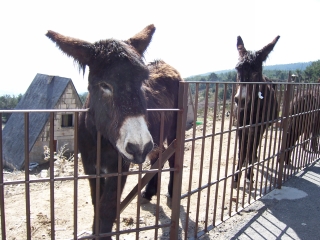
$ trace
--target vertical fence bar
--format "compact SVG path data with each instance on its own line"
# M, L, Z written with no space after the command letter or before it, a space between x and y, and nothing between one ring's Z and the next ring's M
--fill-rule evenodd
M248 161L251 156L249 156L250 150L250 145L253 137L255 136L250 133L250 131L254 131L256 128L256 124L257 123L253 124L254 118L254 114L258 114L254 112L254 108L256 104L260 105L260 102L256 103L256 102L251 100L251 104L249 98L248 101L248 107L246 103L245 109L246 107L250 108L249 112L247 113L251 116L245 116L244 119L244 125L248 128L244 131L248 131L247 138L248 136L248 142L247 146L243 146L244 144L242 146L246 148L246 154L244 155L245 163L245 171L244 169L245 176L243 176L243 185L242 204L242 208L246 207L245 206L245 199L246 193L245 195L246 190L250 192L251 184L251 182L248 188L246 183L248 171L250 171L250 179L252 179L253 166L251 160L251 163ZM253 100L257 90L257 86L256 84L252 85L252 92L250 93L250 84L247 84L247 95L249 91L251 98ZM246 135L242 135L242 141L246 141L245 140ZM247 118L245 117L249 117L249 124L247 127ZM250 195L248 195L248 201L250 201ZM253 139L253 146L255 143L255 139ZM254 128L254 130L251 129ZM251 164L251 168L250 167Z
M269 142L269 155L270 157L270 152L271 148L270 147L272 143L273 130L273 126L274 122L270 123L272 124L267 124L266 132L265 136L264 145L264 149L262 154L263 158L261 166L261 171L259 191L259 197L261 197L262 188L263 184L263 179L265 178L266 183L268 179L264 176L268 174L265 171L265 162L267 149L268 131L269 125L271 128ZM270 97L268 101L268 103L264 101L263 111L265 111L265 107L268 106L267 109L267 119L268 121L271 116L272 121L273 120L275 119L275 111L271 110L275 107L271 105L271 102L272 98ZM260 164L258 164L257 167L257 173L255 187L254 198L255 200L257 196L258 184L258 176ZM275 92L275 99L277 99L276 96L276 86L272 85L270 85L270 89L274 88ZM258 160L260 163L261 146L259 149L259 153ZM267 162L269 163L270 159L269 156ZM265 95L266 97L266 91L265 93L264 97ZM262 140L261 138L261 142L262 144Z
M120 230L120 206L121 200L122 186L121 188L122 182L123 170L122 165L123 161L122 157L119 152L118 155L118 157L117 162L118 160L118 165L117 174L118 172L117 179L117 195L116 214L116 231L119 232ZM137 203L137 219L139 219L139 215L140 213L139 211L140 209ZM116 239L119 240L119 234L117 232ZM140 221L137 221L137 225L138 223ZM140 180L139 178L139 182L141 182ZM141 165L140 163L140 165L139 168ZM138 229L138 226L137 227Z
M227 84L224 84L224 90L223 105L222 112L221 129L221 133L219 151L219 161L218 159L219 176L218 181L216 187L216 198L217 200L219 195L218 193L218 189L220 177L220 168L222 152L223 142L223 135L224 129L225 117L227 90ZM226 156L225 161L225 170L223 178L225 178L223 182L222 196L220 218L221 223L223 220L224 215L225 197L226 191L227 175L229 156L229 144L228 144ZM230 134L230 130L231 128L229 126L228 130L229 134ZM230 135L228 137L228 143L230 140Z
M74 115L74 178L73 176L74 182L74 217L73 221L74 223L74 240L78 239L77 238L78 224L77 218L78 220L78 126L79 112L75 112Z
M176 148L174 170L175 168L174 175L173 187L172 206L172 212L171 218L172 224L170 230L170 239L174 240L178 239L179 227L180 209L181 195L182 175L183 171L184 149L185 131L187 115L188 99L188 83L180 82L179 85L179 90L178 107L180 111L178 112L177 123Z
M279 169L279 167L280 157L278 154L279 153L281 152L281 145L283 137L286 133L287 132L284 132L285 127L284 124L284 113L285 105L288 103L285 103L285 94L287 87L288 84L282 84L280 90L280 99L279 101L281 106L281 102L282 104L281 125L282 131L279 131L279 137L275 139L282 139L279 141L275 141L274 146L273 156L277 156L275 160L274 158L272 162L271 170L274 170L274 174L270 174L270 178L269 191L271 191L272 187L277 185L277 177ZM274 161L276 161L276 164L274 164ZM288 120L287 123L288 125ZM277 136L277 131L276 134Z
M209 170L208 183L210 183L212 178L213 159L214 150L214 146L215 128L216 124L215 126L216 121L217 111L218 94L215 94L215 97L213 111L213 117L212 136L210 152L210 159ZM209 185L207 191L207 202L206 207L205 222L205 226L204 230L207 231L209 215L209 208L211 188L211 185ZM215 92L218 93L218 84L215 84Z
M206 128L207 124L208 106L208 99L209 87L210 86L206 85L205 95L204 114L203 126L202 135L202 141L200 165L198 183L198 188L199 190L197 194L198 194L197 205L196 218L195 222L196 226L195 227L196 233L198 229L199 217L200 209L201 195L201 191L200 191L202 183L202 177L204 161L204 157L206 140Z
M234 187L235 183L234 180L237 160L239 161L237 153L238 145L238 134L239 130L237 129L235 132L235 138L233 156L232 168L231 185L230 190L230 194L229 203L230 201L228 215L231 216L232 214L232 206L234 201L235 203L235 208L237 211L238 199L238 189L237 192L237 196L235 197L233 197ZM237 127L238 129L239 114L235 114L234 111L234 104L233 104L231 109L232 122L234 122L233 118L234 119L236 119L237 123ZM234 98L237 89L237 85L235 84L233 84L232 91L232 103L236 102L235 101L235 96ZM237 187L239 187L239 185L240 184L236 183ZM241 87L240 90L240 97L241 95Z
M287 88L284 94L283 115L284 119L283 120L283 133L281 144L281 150L280 155L279 168L277 182L277 188L280 189L281 189L282 184L282 180L284 167L284 159L286 152L287 141L288 121L290 106L290 101L292 98L292 86L290 83L286 85ZM291 77L289 73L289 80L291 83Z
M198 107L198 103L199 83L196 83L195 86L195 94L194 101L195 99L194 106L194 121L192 135L191 151L190 162L189 178L188 189L187 207L186 214L186 222L185 226L186 232L184 240L185 239L186 240L188 235L187 233L188 233L189 224L190 208L191 192L193 176L193 171L195 147L196 128L196 124Z
M274 168L275 159L277 144L277 139L281 139L281 133L279 130L280 127L282 131L282 120L280 120L281 122L280 126L278 126L279 122L279 119L280 115L279 115L277 120L275 124L276 124L274 138L273 145L271 141L269 145L268 156L269 160L272 154L271 167L270 166L270 159L267 163L266 170L266 180L264 186L264 190L263 194L267 194L268 185L269 171L273 171L273 170L277 171ZM279 109L278 110L280 114L280 112L282 101L282 85L276 85L275 88L275 98L277 99L279 106L278 104ZM271 191L273 175L274 174L270 173L269 190L270 191ZM262 184L260 190L260 196L262 193ZM272 130L272 135L271 133L270 139L272 139L273 132ZM276 114L275 112L272 114Z
M27 234L26 238L29 239L31 239L31 230L30 211L30 191L29 172L29 113L27 112L25 113L24 114L24 143L25 167L25 188L26 208L26 228Z
M230 156L231 135L232 131L231 131L233 123L233 108L234 104L232 104L234 101L234 97L232 93L232 99L231 104L229 117L228 134L227 146L226 161L224 176L225 177L223 191L222 201L222 205L220 206L225 206L227 190L227 184L228 180L227 175L228 177L229 163L229 154ZM225 213L225 209L226 208L222 207L221 212L221 220L222 222L225 218L224 217ZM232 192L232 181L233 179L231 177L231 183L230 188ZM229 207L231 210L231 206L232 202L229 203ZM225 94L226 95L227 95L226 91ZM232 89L233 91L233 86ZM235 141L236 143L236 138Z
M55 220L54 201L54 112L50 112L50 157L50 210L51 230L51 239L54 240L55 238Z
M297 106L297 110L295 112L294 110L295 118L295 125L293 129L295 129L296 134L298 135L295 140L296 140L292 142L292 147L291 145L292 150L291 157L293 161L295 159L299 161L298 165L300 165L302 169L304 166L303 162L304 162L302 155L303 153L300 144L303 139L302 134L299 137L298 133L302 133L303 128L306 128L305 123L306 125L305 120L306 118L304 113L306 110L306 99L303 100L305 101L299 101L300 104ZM296 96L299 98L297 99L305 98L304 94L307 92L307 85L294 85L299 91ZM285 171L284 179L287 179L287 175ZM296 145L296 141L299 143ZM298 161L295 161L295 165L296 163Z
M162 166L162 161L163 163L162 157L164 149L163 148L163 144L161 144L159 147L161 148L159 152L159 154L158 159L159 157L158 165L158 169L157 178L158 176L157 187L158 191L157 192L157 201L156 206L155 221L155 225L157 226L159 222L160 208L159 210L160 202L161 176L162 176L161 172ZM159 143L162 143L164 142L163 138L164 128L164 117L165 113L162 111L161 110L160 121L160 130L159 128L160 134ZM155 228L154 237L154 239L158 239L158 228L159 227Z
M0 132L0 202L1 224L1 228L2 240L6 240L6 232L5 217L4 198L4 194L3 175L3 157L2 138L2 127L1 125ZM0 113L0 118L2 124L2 113Z
M224 122L222 120L221 122L221 128L220 133L221 131L220 140L218 154L218 160L216 176L215 180L216 180L215 192L214 203L213 219L213 223L214 227L216 225L217 213L217 208L218 200L219 194L218 196L219 186L220 168L221 162L221 158L222 152L221 152L223 137L223 133L222 135L223 130L223 126ZM218 95L218 91L219 87L218 83L216 83L216 87L215 102L215 109L217 109ZM216 113L215 111L214 120L216 120ZM214 135L212 141L213 143L214 141ZM225 93L224 95L224 101L225 99ZM214 127L215 129L215 124ZM210 171L211 173L211 168ZM213 149L212 150L213 152Z
M237 124L236 141L239 145L238 147L239 149L237 158L239 169L237 170L236 171L238 175L238 180L236 183L232 183L237 185L236 188L236 200L235 198L236 206L235 211L238 212L239 203L240 187L240 183L242 172L242 167L244 162L244 158L245 158L243 149L244 141L245 125L244 123L240 123L240 111L238 106L237 113ZM247 117L247 98L245 98L245 107L244 111L243 122ZM242 84L239 84L239 96L242 96L243 89L244 89ZM246 84L245 86L247 90L248 85ZM242 133L241 138L240 140L240 132ZM233 175L233 180L234 182L234 173ZM240 131L239 128L243 128ZM241 99L239 99L241 104ZM243 204L242 202L242 206L243 208Z
M100 186L101 188L100 183L101 176L100 172L101 164L101 134L99 130L97 133L97 153L96 172L96 177L95 175L96 181L96 195L95 210L94 208L95 214L95 220L94 218L95 224L95 236L97 236L99 235L100 227L100 220L99 222L100 216Z
M299 131L301 127L302 120L303 120L301 111L303 110L303 101L297 101L295 104L294 109L292 106L292 112L291 121L292 125L290 135L290 140L287 142L290 142L289 150L288 154L292 160L297 159L297 161L293 161L291 162L294 168L298 167L299 169L300 167L301 161L297 158L299 150L296 145L296 141L300 142L300 136L298 136ZM305 89L305 85L293 85L293 87L292 88L297 99L301 98ZM286 179L286 172L284 172L284 179Z

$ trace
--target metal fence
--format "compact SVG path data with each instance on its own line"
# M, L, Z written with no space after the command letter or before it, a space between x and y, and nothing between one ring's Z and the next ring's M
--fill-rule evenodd
M29 113L49 111L50 133L49 160L47 166L40 166L35 170L30 169L29 151L25 150L25 166L24 171L13 171L3 168L2 129L0 131L0 181L1 233L2 239L91 239L100 237L91 235L93 215L88 178L114 177L121 181L121 176L128 175L126 184L121 196L118 186L117 203L117 216L112 232L102 236L111 236L115 239L186 239L199 238L215 227L275 188L280 188L282 183L306 166L319 158L319 152L311 148L312 142L318 143L318 133L311 134L311 124L320 124L314 121L320 109L317 101L306 101L296 107L298 111L290 115L290 101L310 90L318 91L318 84L274 83L279 104L279 118L272 121L271 125L266 131L258 148L257 159L252 165L247 162L241 170L242 175L239 188L233 188L232 183L238 160L238 152L236 116L234 112L234 97L236 90L236 83L204 82L189 82L181 84L179 95L179 105L177 109L148 111L160 111L162 117L164 111L178 111L177 139L172 143L168 143L167 149L159 156L159 161L152 167L147 163L131 166L129 172L121 172L90 175L84 174L80 156L78 156L77 140L78 116L83 110L70 109L66 110L26 110L10 111L24 115L24 135L25 148L28 149ZM54 117L57 112L74 112L74 155L67 157L58 156L54 152ZM158 172L159 191L149 204L140 204L141 199L140 192L151 177ZM290 149L286 149L288 125L294 123L294 129L306 129ZM184 131L188 101L188 91L193 103L195 123L192 129ZM174 182L173 199L167 198L167 188L170 171L174 172ZM254 182L249 188L245 181L245 173L250 166L253 166ZM164 161L175 153L176 159L174 168L170 168ZM291 164L284 164L284 155L291 149ZM262 123L245 127L252 128L261 126ZM40 175L47 169L48 176ZM163 131L163 118L159 130ZM101 135L96 139L101 145ZM121 167L122 161L119 157L118 163ZM8 111L0 111L0 118L2 113ZM61 169L58 175L56 169Z

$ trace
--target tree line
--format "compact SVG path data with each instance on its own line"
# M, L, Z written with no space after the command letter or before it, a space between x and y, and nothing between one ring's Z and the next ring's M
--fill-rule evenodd
M0 110L11 110L15 108L21 99L23 95L21 94L17 94L19 95L6 95L0 96ZM6 123L11 115L11 113L2 113L2 123ZM87 92L85 93L79 94L80 100L81 98L81 100L83 104L88 94Z
M278 82L285 82L288 78L289 72L294 75L295 82L303 82L310 83L317 82L320 77L320 60L313 62L303 70L300 69L292 70L263 70L263 74L273 81ZM236 82L236 71L235 70L231 71L217 74L213 72L209 74L205 75L198 75L186 78L185 81L196 81L207 82L211 81L216 82Z

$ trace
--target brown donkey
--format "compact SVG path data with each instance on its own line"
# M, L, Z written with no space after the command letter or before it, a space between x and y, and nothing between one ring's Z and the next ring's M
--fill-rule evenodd
M237 42L237 49L239 53L239 61L236 66L237 76L237 82L239 83L235 97L235 114L237 118L238 137L239 149L237 170L240 170L244 163L252 164L253 160L257 158L257 150L265 130L273 123L267 122L278 118L278 103L275 94L275 90L270 80L262 75L262 65L274 47L280 37L279 35L270 43L258 51L246 51L242 38L238 35ZM246 176L246 181L252 183L252 169L251 165L248 169ZM234 177L233 187L238 187L239 173L237 172Z
M84 72L87 65L90 70L88 80L88 96L84 105L89 110L80 115L78 141L85 173L92 175L96 174L97 148L97 131L101 133L102 137L101 144L101 173L118 173L118 153L123 157L122 172L128 172L130 163L142 164L149 155L152 163L157 159L159 152L158 148L164 145L159 140L160 114L154 111L147 113L147 108L162 109L167 108L172 109L177 107L179 82L183 81L178 72L163 61L157 61L147 65L143 62L143 55L149 44L155 30L154 25L150 25L126 41L111 39L103 40L93 43L69 37L50 31L46 35L67 55L73 57ZM118 182L116 177L102 177L100 179L99 214L100 218L99 223L99 233L107 233L111 231L113 223L116 219L117 193ZM163 137L169 144L176 138L176 132L177 112L166 111L164 119L164 130ZM149 201L157 191L157 175L148 184L142 196ZM96 178L89 178L92 202L96 214ZM169 195L172 196L173 173L170 172ZM123 174L121 184L121 193L125 184L127 175ZM170 167L174 168L174 155L169 160ZM93 234L96 228L94 220L93 227ZM110 236L99 239L111 239Z
M320 97L319 99L320 90L319 86L308 85L309 89L298 92L296 96L292 100L290 104L287 134L285 150L284 161L286 164L290 164L293 147L296 142L300 136L304 135L302 147L307 151L307 139L311 138L309 142L310 143L309 148L314 152L319 152L319 144L320 124L319 126L320 112L319 110L320 106Z

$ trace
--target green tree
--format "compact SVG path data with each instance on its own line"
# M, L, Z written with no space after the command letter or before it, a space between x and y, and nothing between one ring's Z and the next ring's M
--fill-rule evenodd
M9 110L14 109L20 100L21 100L22 96L20 93L18 96L10 95L6 95L0 96L0 109L3 110ZM2 122L7 122L7 121L11 115L11 113L3 113L2 116Z
M309 82L317 82L320 77L320 60L313 62L312 64L305 69L304 73Z
M80 99L82 103L83 104L84 104L88 94L88 92L84 92L86 93L79 94Z
M213 73L211 73L208 77L208 79L206 80L211 81L219 81L219 78L217 74Z

